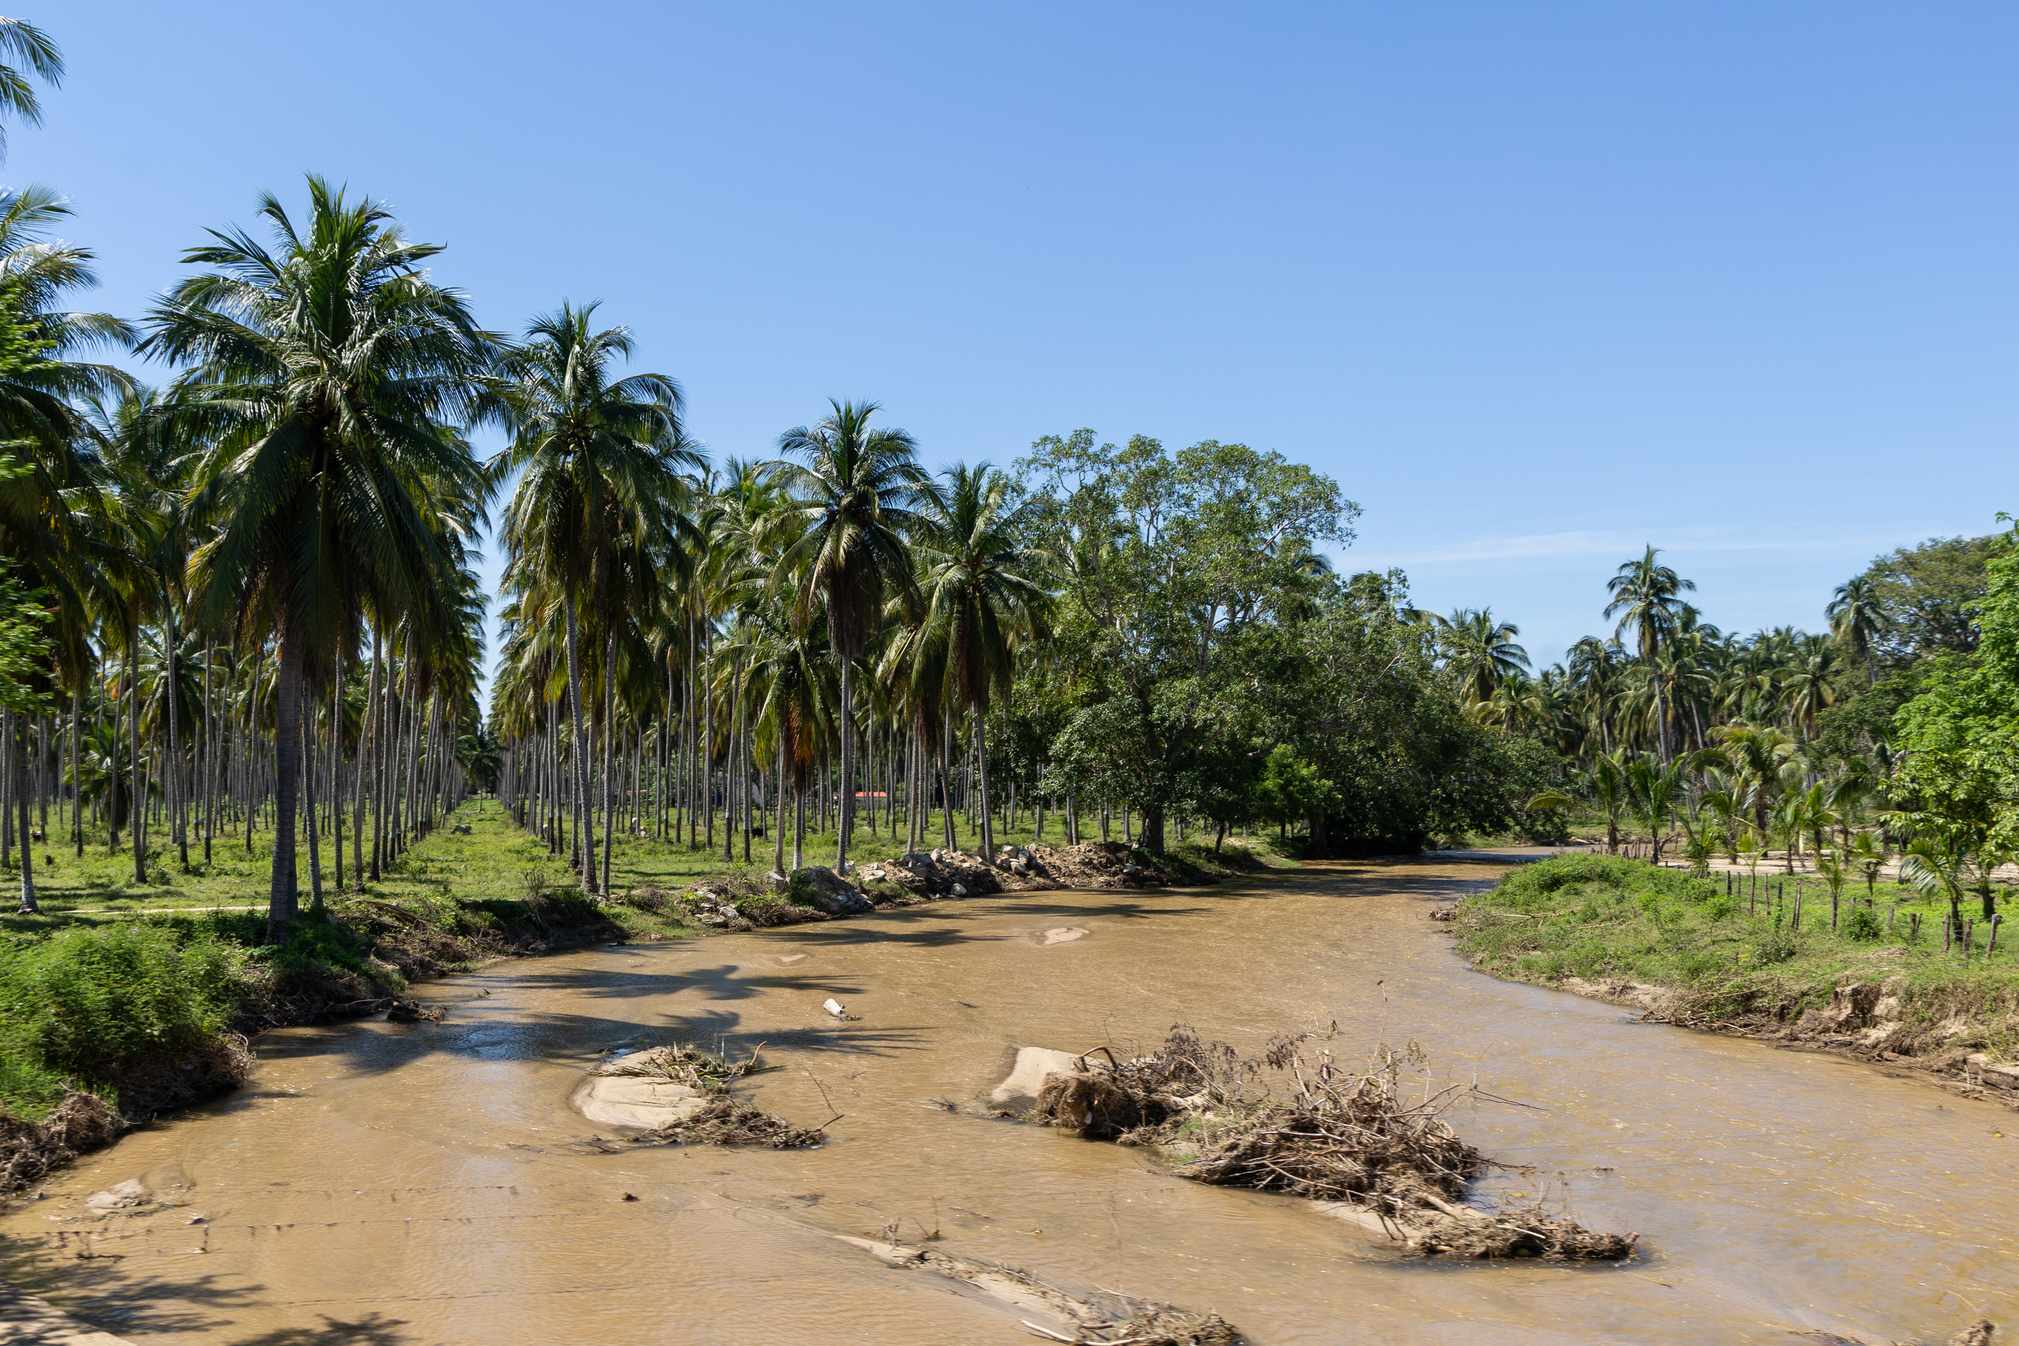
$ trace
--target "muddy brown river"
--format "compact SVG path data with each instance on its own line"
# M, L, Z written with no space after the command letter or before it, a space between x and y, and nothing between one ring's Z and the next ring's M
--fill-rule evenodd
M1619 1008L1469 972L1427 910L1492 879L1502 862L1480 858L1330 866L1240 888L1162 893L1045 893L938 904L847 922L509 962L422 989L448 1021L285 1030L260 1039L257 1079L241 1093L129 1136L0 1219L5 1278L135 1342L292 1346L597 1343L1008 1343L1031 1340L1014 1311L929 1274L890 1269L827 1234L943 1235L936 1248L1013 1264L1069 1287L1110 1289L1222 1314L1260 1346L1312 1343L1799 1342L1802 1330L1876 1341L1939 1340L1974 1316L2019 1320L2019 1212L2011 1174L2019 1117L1857 1063L1637 1023ZM1333 1051L1351 1061L1383 1041L1422 1043L1439 1079L1473 1080L1532 1109L1470 1102L1450 1119L1464 1136L1498 1159L1530 1166L1486 1187L1557 1195L1589 1227L1639 1231L1642 1255L1621 1267L1418 1261L1298 1200L1179 1181L1142 1153L984 1115L1019 1046L1154 1045L1177 1020L1252 1052L1280 1029L1339 1025ZM639 1034L743 1052L759 1044L778 1066L738 1092L799 1125L842 1113L825 1148L801 1153L625 1145L569 1109L568 1096L601 1049ZM130 1177L183 1203L142 1215L93 1216L83 1198ZM832 996L854 1017L837 1023L821 1007Z

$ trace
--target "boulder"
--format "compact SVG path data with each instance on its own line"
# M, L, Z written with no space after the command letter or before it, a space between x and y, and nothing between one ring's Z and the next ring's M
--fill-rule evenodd
M569 1101L589 1121L648 1130L694 1116L708 1101L698 1090L677 1082L645 1076L590 1075L579 1084Z
M1011 1072L990 1094L990 1100L1000 1105L1019 1098L1035 1099L1041 1091L1048 1076L1055 1074L1073 1074L1082 1068L1081 1058L1069 1052L1027 1046L1019 1048Z
M793 871L792 888L795 898L831 915L865 914L875 911L874 906L866 896L825 865Z
M152 1201L153 1195L136 1179L130 1179L93 1194L85 1200L86 1209L100 1213L133 1208Z

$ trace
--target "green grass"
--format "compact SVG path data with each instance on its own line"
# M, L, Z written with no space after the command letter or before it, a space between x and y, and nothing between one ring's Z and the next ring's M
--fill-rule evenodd
M1783 875L1762 874L1756 909L1742 892L1728 895L1723 875L1702 879L1635 860L1596 855L1568 855L1516 867L1493 889L1460 904L1459 951L1498 976L1547 984L1574 977L1587 980L1622 979L1674 991L1681 1019L1707 1022L1794 1018L1805 1009L1830 1005L1833 987L1847 980L1885 983L1900 996L1903 1021L1924 1034L1916 1049L1965 1048L2009 1054L2019 1042L2019 929L2007 929L1994 954L1976 900L1964 903L1963 916L1979 917L1967 962L1960 939L1945 953L1940 928L1949 906L1897 885L1881 884L1869 898L1863 882L1844 888L1833 931L1827 887L1812 877L1805 879L1801 927L1792 922L1796 883ZM1938 1026L1960 1018L1969 1024L1962 1031L1934 1036ZM1922 917L1918 937L1910 934L1914 914Z

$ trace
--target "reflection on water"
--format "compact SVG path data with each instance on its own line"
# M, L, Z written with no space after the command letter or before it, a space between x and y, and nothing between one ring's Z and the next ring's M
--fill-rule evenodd
M1791 1342L1790 1330L1825 1330L1873 1340L1939 1338L1977 1312L2011 1320L2018 1235L2001 1110L1840 1060L1635 1023L1615 1007L1477 976L1454 959L1428 904L1492 880L1497 863L1446 859L1408 864L1346 864L1244 888L1194 892L1007 895L891 912L861 921L516 961L427 989L452 1008L447 1023L295 1029L266 1035L256 1082L237 1096L128 1137L0 1220L8 1278L136 1341L276 1346L419 1346L423 1343L935 1343L1027 1340L1013 1313L931 1277L892 1271L822 1232L941 1231L951 1252L1020 1265L1053 1280L1216 1310L1260 1342ZM1510 1191L1550 1190L1590 1227L1640 1231L1645 1257L1626 1268L1414 1263L1296 1200L1176 1181L1140 1153L989 1118L987 1096L1024 1046L1150 1045L1179 1020L1252 1053L1280 1029L1337 1023L1343 1058L1385 1040L1422 1042L1440 1072L1537 1105L1537 1110L1475 1104L1451 1120L1488 1154L1532 1168L1495 1179ZM779 1153L629 1146L568 1111L568 1094L598 1050L641 1033L765 1055L788 1069L756 1077L741 1092L796 1124L842 1113L823 1150ZM187 1184L153 1214L97 1219L82 1207L90 1192L173 1165ZM846 1023L821 1010L829 996L848 1005Z

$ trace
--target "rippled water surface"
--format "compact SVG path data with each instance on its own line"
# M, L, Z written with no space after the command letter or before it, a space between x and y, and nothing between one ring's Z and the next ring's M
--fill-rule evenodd
M899 1225L906 1240L937 1228L949 1252L1012 1263L1069 1286L1108 1288L1222 1313L1259 1343L1794 1342L1815 1329L1871 1340L1939 1339L1979 1311L2009 1324L2019 1312L2019 1229L2008 1112L1853 1063L1638 1023L1618 1008L1468 972L1426 911L1492 879L1501 862L1484 858L1338 865L1237 888L1166 893L1051 893L941 903L849 922L509 962L423 990L451 1008L447 1023L294 1029L262 1037L258 1078L241 1094L135 1134L51 1182L47 1195L0 1218L8 1279L134 1341L319 1346L425 1343L1006 1343L1030 1340L1012 1312L928 1275L889 1269L827 1236ZM1178 1020L1250 1051L1281 1029L1338 1024L1341 1056L1416 1039L1438 1072L1536 1106L1468 1105L1451 1120L1484 1151L1535 1170L1495 1180L1512 1192L1547 1187L1586 1225L1641 1231L1645 1256L1624 1268L1415 1262L1297 1201L1169 1178L1144 1154L986 1117L986 1097L1023 1045L1153 1044ZM640 1033L764 1053L784 1067L743 1087L752 1101L801 1125L841 1112L824 1149L793 1153L602 1145L566 1099L599 1049ZM91 1218L82 1198L134 1176L189 1203L138 1217ZM820 1007L831 996L855 1017L837 1024Z

